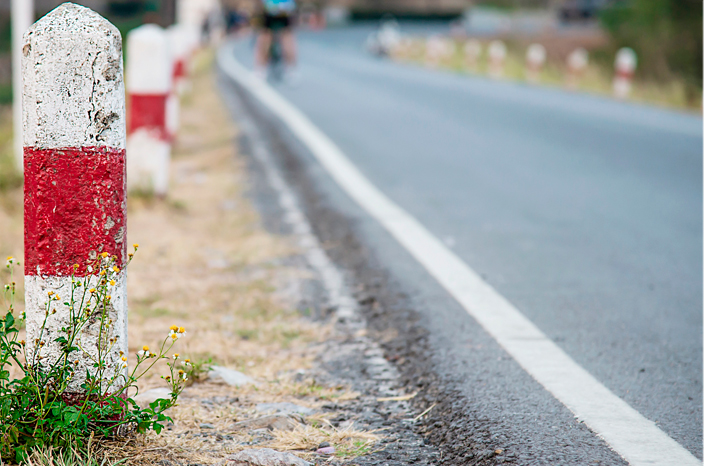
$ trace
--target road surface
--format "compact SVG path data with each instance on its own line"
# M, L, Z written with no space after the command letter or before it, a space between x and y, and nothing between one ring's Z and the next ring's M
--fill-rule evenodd
M327 135L377 188L421 223L591 375L697 457L702 458L702 120L694 116L592 96L423 69L372 58L361 48L369 28L300 33L301 78L298 84L274 83L274 87ZM427 332L433 370L444 390L464 400L447 419L460 442L507 445L518 464L617 464L622 460L533 379L384 231L341 192L301 147L296 150L301 164L324 201L350 222L350 227L418 317ZM242 40L230 45L240 63L252 67L251 41Z

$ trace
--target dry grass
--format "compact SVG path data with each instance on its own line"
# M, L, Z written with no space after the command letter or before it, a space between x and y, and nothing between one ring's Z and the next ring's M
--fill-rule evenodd
M130 315L130 340L133 353L144 344L153 345L162 338L171 324L187 327L188 335L179 341L181 355L196 360L212 359L215 363L239 370L254 378L258 384L237 389L209 383L196 384L186 389L178 406L170 410L175 424L161 434L132 440L118 449L120 457L130 458L126 464L151 464L158 459L203 464L215 463L228 453L250 447L249 443L276 448L283 440L279 431L254 441L248 432L231 432L232 423L257 415L255 405L264 402L287 401L316 409L329 400L340 402L358 396L344 387L324 387L311 380L300 381L300 374L311 366L319 343L329 335L330 329L303 319L292 306L291 297L281 295L277 290L285 289L305 278L305 272L280 265L281 259L296 253L288 241L265 232L260 225L258 217L244 196L247 186L243 159L235 154L235 130L218 98L212 74L203 66L193 80L193 94L183 102L181 129L173 157L171 190L167 202L138 196L129 203L129 241L140 243L140 250L129 271ZM349 456L349 451L366 451L379 436L355 431L342 432L305 425L299 430L286 433L288 440L301 436L297 444L312 448L311 440L328 434L339 440L342 454ZM161 381L156 374L145 381L145 388L159 386Z
M683 81L674 80L668 83L635 80L630 100L640 102L701 112L701 95L693 99L688 99L686 86ZM612 87L613 69L607 68L592 60L579 81L579 91L608 96L612 96ZM488 75L488 65L487 48L489 41L482 41L482 54L474 70L468 69L463 53L463 43L457 40L455 54L440 61L439 67L460 73ZM512 81L526 81L525 57L526 45L508 43L508 48L504 71L504 79ZM540 85L555 87L564 87L567 79L567 70L563 60L558 61L549 56L540 77ZM409 44L395 51L394 59L426 65L425 52L425 40L416 38L410 40Z
M206 382L193 384L184 391L177 406L168 411L174 422L158 436L154 433L103 443L93 458L74 459L74 464L97 465L107 464L150 465L166 460L174 464L217 464L229 453L254 446L308 451L322 441L329 441L338 448L338 459L354 457L369 451L380 435L350 428L337 430L318 413L292 432L275 431L255 438L248 432L232 432L232 423L260 415L256 410L257 403L286 401L318 410L331 401L338 405L359 395L342 386L323 386L305 376L324 340L330 336L332 328L304 319L294 307L297 286L308 276L306 271L282 265L286 258L298 253L287 239L267 233L245 195L247 183L244 159L236 153L236 130L221 103L209 64L212 56L204 53L193 81L193 92L182 101L181 128L173 153L170 193L165 201L146 195L128 196L128 241L141 245L128 271L130 360L144 344L155 347L164 339L171 324L186 327L187 333L174 350L195 361L207 361L239 370L256 380L256 384L240 388ZM22 257L22 189L16 187L0 193L0 254ZM53 451L36 452L31 464L62 466L66 456ZM162 386L163 367L140 383L140 391ZM0 150L7 151L7 114L0 112Z

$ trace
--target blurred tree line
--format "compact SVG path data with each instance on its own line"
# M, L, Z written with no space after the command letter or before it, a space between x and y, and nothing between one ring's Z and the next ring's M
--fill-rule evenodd
M617 0L601 12L602 24L611 37L614 49L625 46L630 47L635 50L639 57L638 72L643 77L665 82L677 77L684 80L688 89L689 98L694 99L702 92L702 0Z

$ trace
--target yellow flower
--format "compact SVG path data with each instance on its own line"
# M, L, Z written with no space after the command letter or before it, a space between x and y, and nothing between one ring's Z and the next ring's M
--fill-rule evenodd
M54 293L54 291L50 291L46 294L48 294L48 296L52 296Z
M105 270L101 270L99 274L100 276L104 276L106 273L106 271Z
M115 280L112 280L109 282L111 286L115 286L116 283Z
M7 261L12 261L13 257L14 256L7 256Z
M179 333L185 333L185 331L186 331L184 327L179 327L178 330Z
M109 300L107 301L111 300L111 295L107 295L106 298L106 300Z
M120 269L116 266L113 266L112 269L115 273L119 273Z
M121 357L122 361L127 361L127 358L124 356Z
M96 289L94 288L92 288L88 291L91 293L95 293L96 291Z
M174 334L171 335L172 340L174 340L178 339L178 335L174 333Z
M173 356L174 359L178 359L179 357L179 353L175 353Z
M80 268L79 267L79 264L73 264L73 268L76 269Z
M109 254L107 253L109 252L102 252L101 255L103 258L107 258Z
M133 246L135 250L138 249L139 245L138 243L134 243Z
M149 351L149 347L146 345L145 344L142 348L145 352Z
M174 325L172 325L172 326L168 328L172 331L177 331L178 329L178 327Z

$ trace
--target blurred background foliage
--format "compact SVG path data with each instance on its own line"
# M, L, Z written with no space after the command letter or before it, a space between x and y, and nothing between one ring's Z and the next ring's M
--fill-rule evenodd
M611 38L609 48L611 52L621 47L628 46L635 50L639 57L638 75L645 78L666 82L678 77L686 82L689 92L693 95L702 90L702 0L620 0L614 2L601 12L601 23Z

